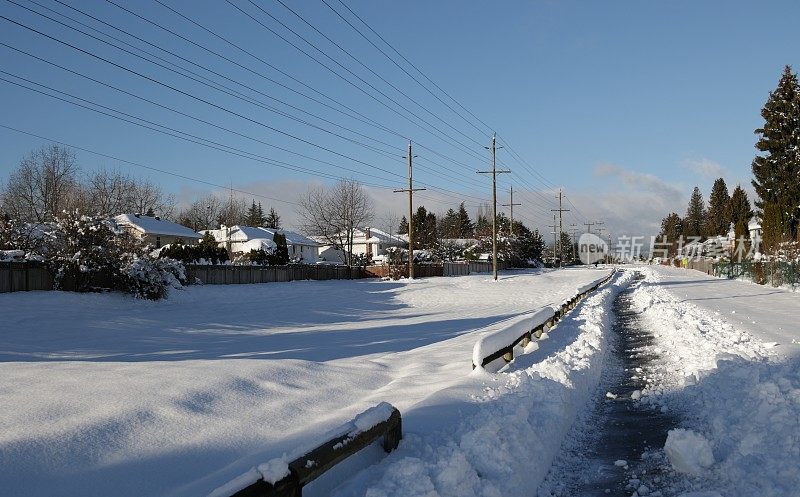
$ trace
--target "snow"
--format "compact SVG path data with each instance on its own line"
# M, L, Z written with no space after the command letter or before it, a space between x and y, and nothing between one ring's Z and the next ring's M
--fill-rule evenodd
M464 385L437 392L423 403L404 413L405 438L399 449L375 466L364 471L330 494L338 497L362 495L380 497L405 495L446 496L493 496L534 494L560 447L561 440L597 383L607 344L611 298L629 275L624 275L583 302L553 329L550 339L531 354L518 356L502 373L489 373L479 368L472 373L473 385Z
M682 429L674 429L669 431L665 444L664 449L674 469L679 472L695 475L700 475L703 471L714 463L714 458L709 441L701 435L690 430Z
M119 226L130 226L145 234L174 236L197 240L203 236L185 226L166 220L143 215L125 214L120 214L113 219Z
M385 400L402 410L405 438L398 453L384 460L421 456L403 447L421 447L437 437L472 448L441 462L440 482L455 487L475 480L458 481L460 456L482 454L475 466L499 479L504 460L516 460L531 447L543 454L542 466L531 475L518 463L513 470L530 483L547 469L547 456L558 450L559 440L592 384L602 351L606 301L587 299L570 315L582 314L580 320L564 319L532 353L518 357L510 374L471 373L472 348L479 338L502 329L507 320L566 299L580 286L609 274L607 269L505 272L496 283L486 275L406 281L339 281L190 287L158 302L135 300L122 295L39 292L0 294L0 406L0 478L4 495L43 495L196 496L257 478L259 465L313 448L355 415ZM414 463L388 471L413 472ZM314 495L316 480L303 495ZM486 438L500 433L502 440Z
M800 299L791 292L747 283L711 278L699 272L659 266L639 269L646 273L645 283L634 291L633 299L641 314L642 323L655 337L654 343L645 347L643 353L658 356L651 368L644 370L649 385L641 393L641 401L679 416L680 426L672 431L664 450L675 469L691 474L685 479L676 474L665 488L671 494L687 491L702 495L724 495L728 497L797 495L800 479L800 354L795 340L797 317L800 313Z

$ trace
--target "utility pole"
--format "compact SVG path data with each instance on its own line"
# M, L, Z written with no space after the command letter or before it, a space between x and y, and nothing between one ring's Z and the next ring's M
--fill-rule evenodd
M575 260L576 262L576 256L575 249L577 242L577 231L578 229L577 224L573 223L570 226L570 230L572 233L572 256L573 264Z
M409 242L408 261L408 269L409 279L414 279L413 248L413 192L425 190L425 188L413 189L413 171L412 160L414 156L412 153L412 145L409 139L407 156L408 162L408 188L395 190L394 193L408 192L408 207L409 211L408 222L408 238Z
M585 222L584 225L587 226L587 233L591 233L591 227L595 225L597 223L589 222Z
M570 211L567 209L562 209L562 191L560 188L558 194L559 205L559 209L551 209L552 212L558 212L559 224L559 232L558 236L559 252L560 253L559 260L559 267L561 267L561 255L563 255L563 247L561 247L561 233L563 232L563 228L562 213Z
M511 173L511 170L496 170L496 134L493 134L491 147L484 147L491 150L492 154L492 171L478 171L478 174L492 174L493 186L492 198L493 206L492 233L492 252L493 274L494 280L497 281L497 228L496 230L497 210L496 181L496 174Z
M514 206L519 206L523 204L519 203L514 203L513 196L513 184L510 188L510 204L501 204L505 207L510 207L510 235L513 236L513 228L514 218L513 214Z
M556 243L557 235L556 229L558 226L556 222L556 216L554 213L553 218L553 224L547 226L552 228L552 233L554 237L553 256L553 264L555 267L556 249L557 241Z

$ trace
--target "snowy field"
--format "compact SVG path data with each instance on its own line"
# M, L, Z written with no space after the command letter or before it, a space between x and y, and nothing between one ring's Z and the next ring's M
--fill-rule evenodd
M282 284L192 287L160 302L136 301L122 295L43 292L0 295L0 406L0 485L4 495L203 496L254 466L276 457L294 455L317 443L326 432L380 401L389 401L403 411L406 440L397 454L386 458L386 476L353 488L379 493L391 487L391 475L407 469L394 464L405 450L423 454L432 435L457 429L469 437L469 423L477 423L475 454L493 430L482 426L500 414L521 428L525 423L525 403L505 394L519 390L529 399L559 396L568 369L587 370L581 389L591 389L592 351L599 348L605 331L602 298L593 303L594 312L576 309L584 321L563 320L562 339L551 338L513 363L516 373L471 374L471 351L477 337L504 327L505 321L572 296L577 287L606 277L608 270L580 269L533 273L505 273L497 283L485 275L454 278L430 278L407 283L372 281L297 282ZM568 429L570 416L581 406L581 395L569 396L555 402L540 429ZM433 459L446 474L460 463L456 451L448 465L445 454ZM558 436L547 436L547 453L557 451ZM306 493L327 494L323 481ZM496 406L495 414L480 408L485 403ZM498 467L493 474L499 478L508 472ZM489 486L500 480L486 478ZM552 367L537 364L555 361Z

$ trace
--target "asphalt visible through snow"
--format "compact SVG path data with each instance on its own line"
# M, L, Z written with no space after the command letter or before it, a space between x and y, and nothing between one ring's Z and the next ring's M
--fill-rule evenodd
M606 496L631 496L640 488L643 475L649 481L659 481L658 468L664 465L649 458L648 449L663 447L668 431L677 424L676 418L635 401L637 394L645 387L648 365L655 357L642 352L643 348L652 343L654 337L639 326L638 315L631 307L631 293L644 277L638 272L630 286L617 295L612 306L614 314L614 332L609 341L610 347L601 381L591 406L583 416L578 419L562 445L562 451L539 491L538 497L555 496L583 497ZM649 490L643 488L645 496Z

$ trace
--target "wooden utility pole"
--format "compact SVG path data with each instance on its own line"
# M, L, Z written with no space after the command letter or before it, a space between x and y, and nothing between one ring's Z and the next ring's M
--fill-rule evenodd
M494 134L492 138L492 143L491 147L484 147L491 150L492 154L492 171L478 171L478 174L492 174L493 186L492 198L493 208L492 231L492 251L493 277L495 281L498 279L497 272L497 228L496 230L497 210L496 181L496 174L510 173L510 170L502 170L498 171L496 168L496 134Z
M595 225L597 223L589 222L585 222L587 223L583 223L586 227L587 225L587 232L590 233L591 233L591 227Z
M577 231L578 229L577 224L573 223L570 226L572 233L572 262L574 263L576 260L576 256L575 249L577 242Z
M425 190L425 188L413 189L413 174L412 157L413 159L411 142L409 139L407 156L408 162L408 189L402 189L394 190L395 193L408 192L408 207L409 211L408 222L408 240L409 244L408 255L408 269L409 279L414 279L413 248L413 192Z
M557 243L556 241L557 237L557 233L556 229L558 225L556 221L556 216L554 213L553 218L553 225L547 225L552 228L552 232L551 232L554 236L553 257L553 264L555 267L556 249Z
M519 206L523 204L519 203L514 203L513 194L513 184L510 188L510 204L501 204L505 207L510 207L510 236L513 236L514 218L513 214L514 206Z
M563 247L561 247L561 233L563 233L563 226L562 213L570 211L567 209L562 209L562 191L560 188L558 193L559 209L551 209L552 212L558 212L559 226L558 240L559 250L559 268L562 264Z

